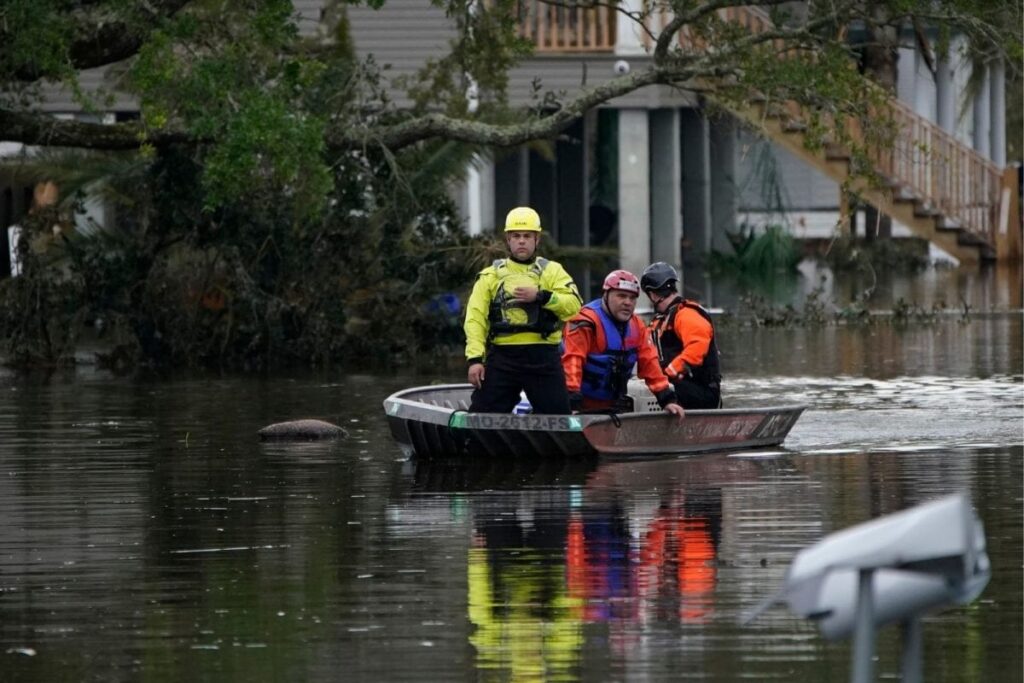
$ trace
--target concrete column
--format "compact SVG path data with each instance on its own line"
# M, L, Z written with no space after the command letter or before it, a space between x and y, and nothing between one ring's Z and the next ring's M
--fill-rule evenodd
M900 46L898 50L897 75L897 95L898 99L916 111L917 104L917 53L915 48Z
M466 202L466 210L467 230L470 235L478 235L493 228L493 217L495 212L494 181L494 165L492 160L478 158L471 164L467 173L466 186L467 193Z
M916 98L914 108L917 113L933 123L937 123L937 106L935 76L924 58L919 52L915 51L916 63L915 94Z
M954 87L952 67L946 53L938 56L936 68L936 97L937 125L951 134L955 134L955 126Z
M643 109L624 109L619 112L618 146L619 250L621 267L634 272L640 272L650 261L650 172L648 111Z
M973 144L975 151L991 159L990 130L991 120L990 101L991 97L988 70L987 65L975 64L974 68L983 71L980 81L981 85L974 99L973 105L974 119Z
M658 109L650 112L650 155L651 193L650 197L651 215L651 260L678 264L680 259L680 243L682 235L682 174L680 152L680 118L678 109Z
M714 163L709 163L710 175L710 207L711 223L709 249L730 253L730 246L726 232L735 230L738 203L736 175L736 126L734 120L724 115L710 122L709 133L709 159L714 159Z
M627 15L641 16L650 11L645 8L644 0L623 0L619 6L621 11L616 14L616 35L615 54L625 56L646 54L643 29L638 22L629 19ZM655 21L656 17L650 20Z
M1002 60L997 60L989 67L990 95L990 117L991 122L990 137L990 157L996 165L1002 168L1006 166L1006 113L1005 88L1006 84L1005 65Z
M486 232L491 231L495 225L494 219L496 201L495 164L492 158L479 161L480 183L480 197L481 231Z
M480 210L480 183L481 179L479 169L471 162L467 171L464 187L464 191L460 193L459 209L465 221L468 234L474 236L481 234L483 219Z
M955 131L957 139L966 146L973 147L973 104L966 96L972 69L971 59L967 55L967 41L961 34L955 34L950 41L949 59L952 69Z
M708 122L700 109L685 109L680 112L681 128L683 183L682 193L684 261L698 260L711 249L711 229L712 225L711 208L710 138Z

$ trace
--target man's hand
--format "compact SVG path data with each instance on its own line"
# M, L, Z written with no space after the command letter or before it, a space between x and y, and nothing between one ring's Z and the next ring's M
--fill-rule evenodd
M473 363L468 369L468 382L477 389L480 389L485 376L485 365L482 363Z
M679 424L681 423L685 417L685 411L683 407L677 403L670 403L664 406L664 410L669 413L677 416Z
M519 303L531 303L537 300L538 295L540 291L538 287L528 286L516 286L513 291L515 301Z

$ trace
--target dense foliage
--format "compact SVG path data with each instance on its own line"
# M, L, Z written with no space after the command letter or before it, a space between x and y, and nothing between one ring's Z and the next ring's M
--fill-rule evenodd
M54 210L38 212L23 226L30 232L23 249L23 276L3 281L2 322L7 331L11 361L42 364L68 358L73 351L74 334L82 322L93 322L115 349L106 358L118 364L137 362L255 366L289 362L402 362L422 351L459 343L459 319L451 300L436 295L469 284L489 245L465 237L443 188L395 184L392 168L354 153L336 161L332 209L310 218L273 194L214 210L204 208L201 173L194 160L179 154L165 154L152 164L132 189L142 200L122 213L114 225L86 236L63 228L65 223Z

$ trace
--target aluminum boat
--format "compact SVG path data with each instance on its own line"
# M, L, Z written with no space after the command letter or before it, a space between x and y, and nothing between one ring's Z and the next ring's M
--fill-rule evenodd
M575 456L597 454L623 456L670 455L767 447L782 443L804 409L803 405L709 410L688 410L682 421L660 409L643 382L635 379L628 384L633 411L614 414L547 415L467 413L473 388L468 384L446 384L415 387L396 392L383 402L392 435L408 455L435 457L470 454L474 455L513 456L518 454Z

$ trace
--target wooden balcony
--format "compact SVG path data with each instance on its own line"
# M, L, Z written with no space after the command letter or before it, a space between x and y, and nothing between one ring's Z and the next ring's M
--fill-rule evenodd
M519 35L535 44L535 53L544 54L607 53L614 51L616 31L616 13L608 6L584 7L568 7L552 5L538 0L521 0L517 5L517 14L519 22Z

